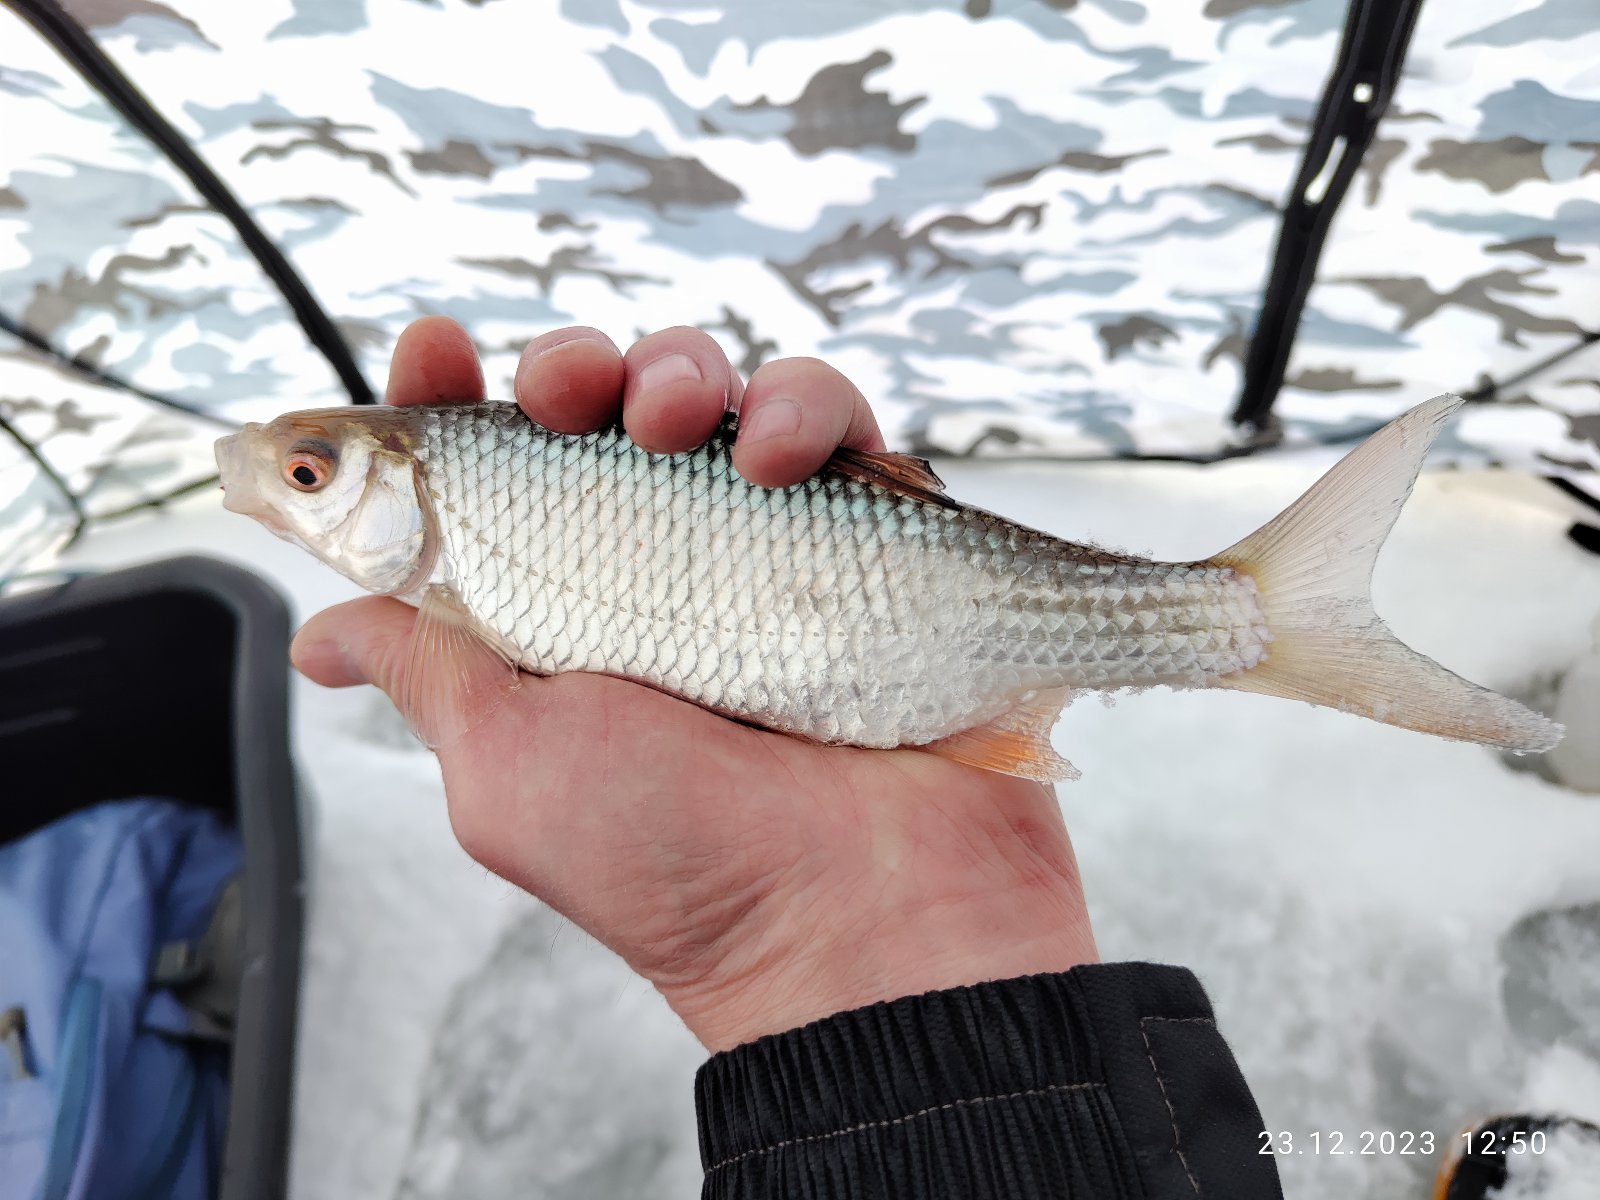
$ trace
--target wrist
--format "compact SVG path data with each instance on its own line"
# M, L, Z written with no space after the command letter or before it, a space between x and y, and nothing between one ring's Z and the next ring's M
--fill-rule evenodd
M883 887L882 903L856 906L852 911L838 907L838 897L788 895L781 919L766 924L759 938L744 940L721 956L716 969L701 978L657 985L691 1030L713 1052L879 1002L990 981L1057 972L1099 960L1069 845L1064 872L1035 873L979 890L960 888L921 889L909 878Z
M666 997L709 1051L719 1051L874 1003L992 981L1062 971L1099 960L1085 909L1061 898L1037 898L1038 906L1023 913L1018 906L1030 896L1016 896L1010 904L954 902L883 923L877 933L811 947L766 973L739 978L738 973L708 989L685 989Z

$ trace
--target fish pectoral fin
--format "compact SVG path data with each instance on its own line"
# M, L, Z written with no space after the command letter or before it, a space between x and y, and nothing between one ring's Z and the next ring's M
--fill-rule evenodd
M454 591L442 585L431 585L424 593L412 631L396 703L417 737L435 751L453 742L487 718L521 684L515 655L475 620Z
M1054 750L1049 736L1061 712L1074 696L1071 689L1050 689L1039 693L988 723L948 736L921 748L959 763L1040 782L1070 781L1079 778L1080 772Z
M841 446L833 454L826 465L826 469L860 479L891 491L951 508L961 507L944 492L944 485L926 459L900 453L864 451Z

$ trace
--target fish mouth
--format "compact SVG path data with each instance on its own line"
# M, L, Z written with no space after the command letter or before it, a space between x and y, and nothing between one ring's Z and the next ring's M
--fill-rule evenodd
M262 508L262 502L250 464L251 436L262 427L257 423L250 423L236 433L219 438L213 446L219 475L224 492L223 505L225 509L244 515L258 516Z
M319 557L324 557L296 534L270 501L262 493L258 483L257 469L262 454L261 423L247 423L239 432L219 438L214 444L214 453L223 490L223 508L253 518L271 533L298 546Z

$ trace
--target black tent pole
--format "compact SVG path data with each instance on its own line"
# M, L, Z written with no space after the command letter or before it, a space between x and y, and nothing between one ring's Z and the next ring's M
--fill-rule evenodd
M23 324L4 311L0 311L0 329L71 370L103 386L125 391L158 406L169 408L222 427L236 429L238 424L196 405L144 389L114 373L97 366L81 355L72 355L57 347L35 330Z
M1284 211L1271 270L1245 361L1243 387L1231 419L1271 441L1269 420L1328 231L1395 91L1422 0L1350 0L1339 52L1316 113L1299 170Z
M188 142L154 107L87 34L54 0L2 0L58 51L116 110L161 150L210 204L229 220L252 255L281 292L307 336L335 370L353 404L374 404L376 399L341 334L287 258L254 221L245 208Z

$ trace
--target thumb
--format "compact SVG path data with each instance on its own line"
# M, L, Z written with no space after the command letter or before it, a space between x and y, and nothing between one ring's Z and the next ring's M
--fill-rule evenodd
M373 596L350 601L315 615L301 630L290 647L293 664L310 679L330 688L373 683L389 696L420 740L436 751L446 750L489 719L522 683L512 655L492 647L484 635L472 631L462 612L451 616L425 606L421 612L390 598Z
M290 657L294 667L313 682L332 688L374 683L394 698L398 694L410 636L418 612L410 606L388 597L368 596L340 604L316 614L298 631L290 647Z

